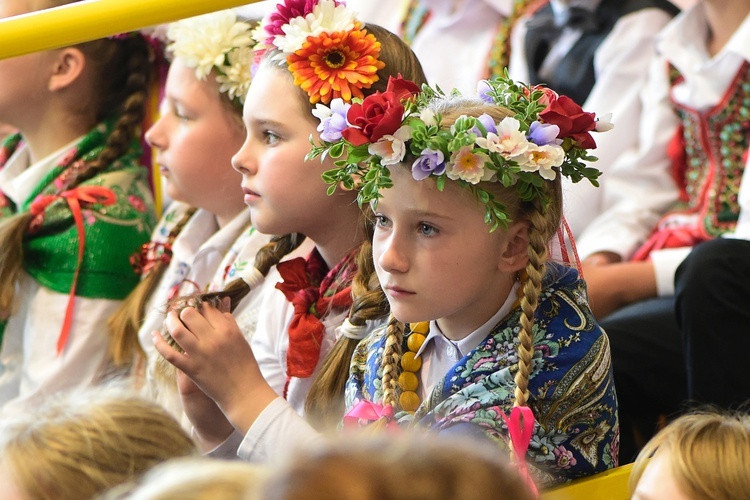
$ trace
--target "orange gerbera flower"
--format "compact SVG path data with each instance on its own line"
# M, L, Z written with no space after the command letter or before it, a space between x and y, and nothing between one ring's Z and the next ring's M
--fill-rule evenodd
M352 30L329 33L324 32L317 36L309 36L301 48L287 57L288 68L294 77L295 83L308 93L312 105L320 101L327 105L333 99L339 97L348 103L354 97L363 98L362 89L368 88L379 79L375 73L386 65L378 59L380 48L380 44L373 35L356 28Z

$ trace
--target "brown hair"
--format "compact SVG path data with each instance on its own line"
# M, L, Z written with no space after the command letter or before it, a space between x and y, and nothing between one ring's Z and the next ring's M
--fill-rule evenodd
M34 412L4 421L0 451L4 461L9 467L20 489L31 499L86 498L136 477L158 463L173 457L197 455L198 451L194 443L176 421L157 405L134 395L109 389L98 388L51 400Z
M312 500L335 498L343 500L435 500L460 498L467 500L507 499L530 500L535 497L512 465L493 449L484 444L443 437L438 438L424 434L404 434L394 435L386 433L367 436L360 435L327 443L321 448L297 454L291 462L271 476L263 489L263 498L270 500L283 500L301 498Z
M750 475L747 470L750 459L750 415L744 413L724 414L713 411L705 411L679 417L654 436L638 454L629 479L630 492L633 493L648 464L650 458L656 453L667 453L675 481L681 490L690 498L701 499L744 500L750 498Z
M313 383L305 403L306 410L309 420L319 428L339 421L343 413L343 395L345 382L348 376L350 359L357 341L342 336L323 361L320 370ZM366 227L367 241L362 245L356 258L358 269L352 284L355 295L349 316L350 323L363 326L367 320L384 316L388 310L388 304L377 282L372 261L370 240L372 235L371 220L364 214L363 223ZM378 73L379 80L369 89L362 89L366 96L386 89L389 77L395 77L399 74L420 86L427 81L418 59L407 45L397 36L377 25L367 25L367 30L373 34L381 44L380 58L386 65ZM277 236L257 254L256 267L265 277L269 269L300 244L304 236L298 235ZM234 280L221 292L198 296L204 298L231 297L233 309L250 290L247 284L240 280ZM278 52L267 52L262 64L281 67L291 80L292 76L285 68L285 60L272 57ZM297 87L297 95L301 106L306 110L312 109L307 94ZM316 120L311 113L306 113L311 120Z
M525 220L529 222L529 235L528 262L521 276L523 294L520 301L522 311L520 322L517 370L515 374L515 406L527 406L530 398L528 388L533 350L533 329L534 317L542 287L542 280L546 272L547 244L556 232L561 220L562 204L560 175L555 180L542 184L543 196L529 201L522 201L513 187L507 188L498 183L483 183L482 187L495 195L508 209L513 220ZM392 317L387 326L383 362L383 402L398 407L398 395L400 391L397 381L399 375L405 326ZM497 122L512 114L509 110L474 99L459 97L448 97L432 102L431 109L442 116L442 126L448 127L461 115L476 117L487 113Z
M82 170L70 178L67 185L60 187L61 191L76 186L100 173L130 149L132 141L139 136L141 123L144 119L149 85L152 75L151 52L147 42L139 35L116 40L104 39L83 43L76 46L87 58L86 70L82 78L90 79L92 94L87 94L84 102L80 103L82 113L87 113L94 117L93 125L113 114L118 117L104 147L97 157L86 163ZM14 308L15 288L20 276L24 259L23 240L34 216L27 210L4 219L0 223L0 269L0 313L12 314ZM81 0L46 0L34 2L38 7L53 7L76 2Z

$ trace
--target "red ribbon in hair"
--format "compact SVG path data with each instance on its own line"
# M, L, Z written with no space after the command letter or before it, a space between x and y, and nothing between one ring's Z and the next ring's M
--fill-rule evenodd
M301 257L282 262L276 265L280 275L284 281L275 285L294 306L294 315L289 327L289 346L287 354L287 380L284 391L285 398L291 377L303 378L310 377L318 363L325 332L325 327L320 319L331 308L346 308L352 305L351 286L347 286L331 294L327 293L344 261L328 274L318 286L310 280L325 272L325 263L315 250L307 260Z
M498 410L503 419L507 425L516 465L522 478L524 478L532 492L537 495L537 489L535 484L528 471L526 460L526 454L532 437L535 424L535 418L531 408L524 406L517 406L512 408L509 416Z
M81 203L111 205L116 202L116 196L110 189L98 186L81 186L53 195L39 195L30 206L31 215L40 216L50 204L61 199L66 201L71 211L76 225L78 236L78 249L77 262L74 274L62 329L57 344L57 354L60 355L66 344L72 324L75 295L79 273L82 265L85 247L85 233Z

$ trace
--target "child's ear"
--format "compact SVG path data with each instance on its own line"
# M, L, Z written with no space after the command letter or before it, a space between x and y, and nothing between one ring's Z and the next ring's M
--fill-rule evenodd
M86 64L86 58L81 50L73 47L67 47L56 51L56 55L52 60L53 67L48 85L49 91L57 91L66 88L79 78L83 72Z
M530 225L529 221L513 222L505 232L504 237L505 248L500 257L498 267L502 271L508 273L514 273L524 268L528 262L528 249L530 244L529 235L529 229Z

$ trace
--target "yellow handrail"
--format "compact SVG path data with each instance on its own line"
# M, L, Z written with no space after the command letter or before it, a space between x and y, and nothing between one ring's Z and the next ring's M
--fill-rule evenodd
M628 481L633 464L629 464L585 478L576 480L569 483L541 493L541 500L626 500L630 498L628 486Z
M37 51L61 47L193 16L257 2L259 0L89 0L11 18L0 20L0 59L21 55Z

